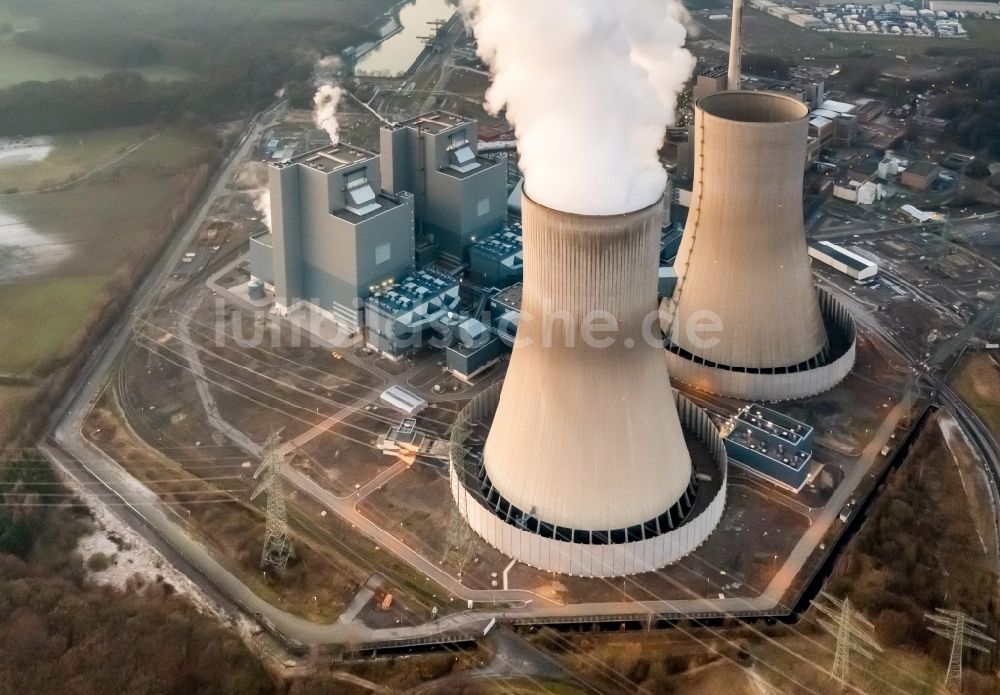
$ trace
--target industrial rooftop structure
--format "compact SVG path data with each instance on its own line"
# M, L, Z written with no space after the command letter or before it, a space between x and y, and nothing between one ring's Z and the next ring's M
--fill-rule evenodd
M519 227L499 232L475 243L469 250L470 272L473 280L485 287L504 288L520 281L523 277L524 263L523 242Z
M809 426L761 405L753 404L743 407L723 431L726 450L731 461L794 491L799 491L807 481L811 469L814 429Z
M376 290L367 300L365 307L368 345L393 358L401 356L406 350L422 345L437 323L452 322L458 318L460 301L458 281L454 277L429 269L416 272L393 284Z

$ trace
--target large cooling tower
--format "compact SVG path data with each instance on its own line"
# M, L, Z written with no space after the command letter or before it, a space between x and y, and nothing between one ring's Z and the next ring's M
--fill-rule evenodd
M517 340L479 470L473 481L478 503L462 509L475 530L494 545L521 561L543 569L595 576L628 574L655 569L694 549L712 530L724 505L724 494L681 539L669 536L694 509L696 480L669 380L664 352L659 344L656 314L657 263L662 219L660 204L628 215L592 217L556 212L525 197L523 207L525 269L522 311ZM709 437L712 427L698 422L699 435ZM604 330L616 321L618 330Z
M854 366L853 333L849 318L827 296L821 297L814 288L803 223L803 171L806 158L808 107L792 97L760 92L724 92L705 97L696 103L695 140L695 182L685 235L675 265L680 280L667 310L668 340L671 373L680 380L712 392L739 398L777 400L802 397L830 389Z

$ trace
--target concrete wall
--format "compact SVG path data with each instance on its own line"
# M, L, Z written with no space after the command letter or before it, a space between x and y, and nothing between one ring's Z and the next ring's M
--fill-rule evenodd
M382 187L385 192L395 195L405 191L415 193L415 164L412 160L413 149L411 145L408 129L399 129L383 128L380 132L380 149L382 164Z
M271 233L250 238L249 262L251 275L267 285L274 285L274 258Z

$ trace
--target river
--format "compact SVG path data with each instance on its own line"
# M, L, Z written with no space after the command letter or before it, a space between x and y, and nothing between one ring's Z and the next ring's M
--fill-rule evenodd
M406 73L418 58L425 47L425 43L420 37L431 35L434 30L428 23L438 20L447 21L456 12L456 7L447 0L414 0L399 8L399 22L402 26L402 30L388 38L360 59L356 66L356 75L396 77Z

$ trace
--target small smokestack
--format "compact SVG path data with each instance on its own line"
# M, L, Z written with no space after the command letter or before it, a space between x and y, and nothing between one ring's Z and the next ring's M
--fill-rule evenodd
M733 0L732 23L727 87L731 91L739 91L741 87L742 57L742 34L743 0Z

